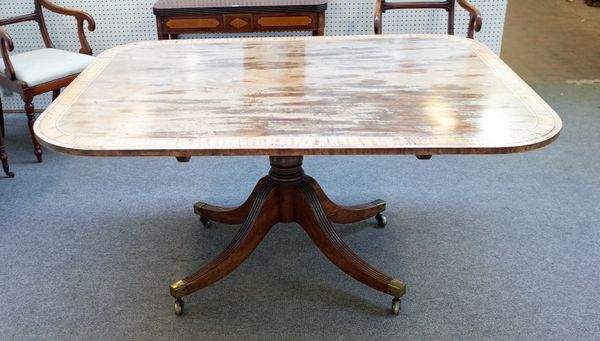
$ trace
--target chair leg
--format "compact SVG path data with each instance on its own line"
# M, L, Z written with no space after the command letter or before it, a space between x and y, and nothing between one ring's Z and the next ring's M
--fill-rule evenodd
M4 137L5 137L5 133L4 116L2 104L2 100L0 96L0 126L1 136Z
M4 140L2 136L0 134L0 160L2 164L3 169L8 178L12 178L14 177L14 173L9 171L8 157L5 149Z
M55 89L57 90L53 90L53 92L52 101L56 100L56 98L60 95L61 91L61 89Z
M34 106L31 99L29 100L25 100L25 110L27 115L29 128L32 140L34 147L34 152L36 156L38 162L42 162L42 152L41 147L34 133L33 129L35 121Z

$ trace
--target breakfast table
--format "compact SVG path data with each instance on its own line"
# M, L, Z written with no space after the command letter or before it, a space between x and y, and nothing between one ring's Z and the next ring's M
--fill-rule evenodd
M405 283L376 269L358 256L337 234L334 225L353 223L374 217L381 226L386 224L384 200L353 206L338 205L327 196L316 180L303 172L302 164L304 156L323 155L412 155L424 160L436 155L497 154L524 152L548 145L558 137L562 126L559 116L489 48L474 40L445 35L384 35L376 36L247 38L140 42L114 48L103 53L51 104L35 123L35 132L44 146L59 152L82 156L142 157L147 156L175 157L182 162L194 157L269 156L270 170L258 183L244 203L237 207L219 207L199 201L193 208L207 227L213 222L241 225L239 231L226 249L213 260L188 277L176 281L170 286L177 316L183 313L183 298L224 278L247 258L275 224L296 222L332 263L363 284L392 297L392 313L399 314L400 300L406 290Z

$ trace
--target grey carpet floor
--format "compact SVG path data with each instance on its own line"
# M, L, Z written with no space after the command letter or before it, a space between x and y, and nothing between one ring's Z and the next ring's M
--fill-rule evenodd
M549 147L523 154L487 156L443 156L420 162L413 157L306 157L305 168L338 203L352 204L380 198L387 200L388 227L380 229L371 221L337 227L346 242L364 259L408 284L400 317L389 315L390 298L358 283L330 264L297 225L279 224L241 267L222 281L187 298L185 316L175 317L167 285L202 266L223 249L235 233L236 227L218 224L209 230L202 228L192 210L192 203L201 200L223 205L240 203L269 166L265 157L195 158L187 165L168 158L91 158L73 157L46 151L44 164L35 164L23 116L7 115L7 142L15 179L0 178L0 340L154 340L247 339L478 340L600 339L600 99L598 86L548 84L535 87L560 114L566 124L561 137Z

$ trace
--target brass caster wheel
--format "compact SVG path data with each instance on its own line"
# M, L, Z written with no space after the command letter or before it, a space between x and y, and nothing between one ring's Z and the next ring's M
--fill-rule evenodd
M201 217L200 220L202 224L203 224L205 228L209 229L211 227L212 223L211 221L203 217Z
M184 303L182 299L180 298L176 300L174 306L174 311L176 316L181 316L183 313L184 307Z
M399 315L401 308L401 301L399 298L395 297L394 298L392 301L392 313L395 315Z
M387 217L380 213L379 212L376 216L377 223L379 227L385 227L387 224Z

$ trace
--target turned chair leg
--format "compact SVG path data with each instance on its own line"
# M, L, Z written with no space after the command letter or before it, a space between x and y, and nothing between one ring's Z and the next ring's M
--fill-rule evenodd
M5 149L4 140L1 134L0 136L0 160L2 164L3 169L6 175L10 178L14 177L14 173L10 172L9 167L8 161L8 157Z
M14 177L14 173L9 170L8 156L5 148L4 139L5 135L4 116L2 105L2 101L0 97L0 128L1 132L0 137L0 159L4 173L10 178Z
M35 121L34 106L31 99L29 100L25 100L25 109L28 120L28 124L30 133L34 147L34 152L36 156L38 162L42 162L42 150L40 145L34 133L33 129Z
M4 116L2 102L1 96L0 98L0 126L1 136L4 137L5 137L5 131Z
M60 95L61 91L60 89L55 89L57 90L53 90L53 92L52 101L56 100L59 95Z

